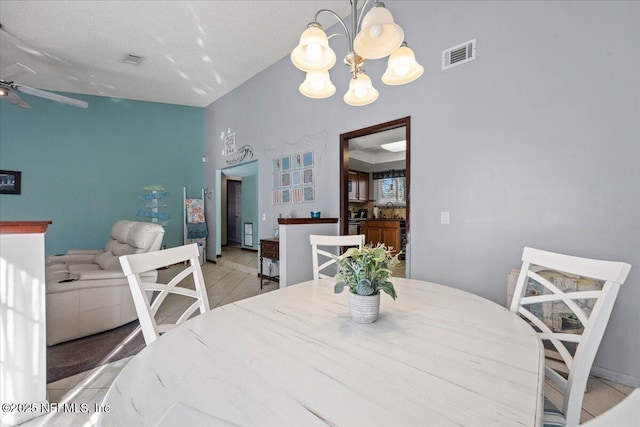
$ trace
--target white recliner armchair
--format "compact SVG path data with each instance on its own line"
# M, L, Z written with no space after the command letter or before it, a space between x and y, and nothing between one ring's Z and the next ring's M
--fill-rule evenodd
M110 238L103 250L69 250L65 255L55 255L47 257L45 270L46 290L46 345L52 345L112 329L135 320L137 316L127 279L122 271L118 256L160 250L165 229L159 224L121 220L112 226ZM151 281L156 281L158 271L153 270L140 276Z

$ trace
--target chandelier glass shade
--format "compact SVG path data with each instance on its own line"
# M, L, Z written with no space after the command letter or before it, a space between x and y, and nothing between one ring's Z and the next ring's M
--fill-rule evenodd
M396 50L389 56L388 66L382 77L383 84L392 85L399 85L408 83L413 81L420 77L424 72L424 68L416 62L414 52L404 44Z
M369 104L375 101L378 97L379 93L373 86L370 78L363 71L359 71L356 76L350 80L349 88L343 99L348 105L357 106L361 106Z
M324 70L325 71L311 71L307 72L305 80L299 87L299 91L304 95L310 98L319 99L330 97L336 92L336 88L331 81L328 71Z
M352 77L349 84L349 88L343 99L348 105L359 106L370 104L378 98L379 93L373 86L370 78L365 73L362 67L365 60L389 57L388 67L382 78L383 83L390 85L400 85L414 81L422 75L424 70L415 60L415 54L404 42L404 30L394 22L392 14L387 10L382 2L376 1L366 10L371 0L366 0L358 16L357 0L351 0L351 32L341 17L332 11L324 8L317 12L314 20L301 35L299 43L291 52L291 61L298 69L307 72L305 80L299 87L299 91L305 96L317 99L331 97L337 90L330 80L329 69L336 63L336 55L329 45L329 38L335 34L328 37L317 20L320 13L327 13L333 16L342 26L348 41L349 50L344 57L344 62L348 67Z
M391 14L381 3L377 3L364 17L361 30L355 37L353 46L356 53L360 56L366 59L379 59L387 56L400 47L404 39L404 30L394 22Z
M336 63L336 57L335 53L329 46L327 36L319 24L311 23L301 36L299 44L291 53L291 61L297 68L303 71L324 71L330 69Z

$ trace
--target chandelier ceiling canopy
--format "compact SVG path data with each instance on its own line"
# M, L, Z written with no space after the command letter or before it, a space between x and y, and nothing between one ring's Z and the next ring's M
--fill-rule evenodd
M301 35L299 44L291 52L291 61L297 68L307 73L305 80L298 88L304 96L317 99L330 97L337 91L330 79L329 70L336 63L336 55L329 45L329 38L339 34L326 35L317 20L320 13L327 13L336 18L343 28L348 42L348 51L344 58L344 62L349 68L351 75L348 92L343 97L345 103L355 106L362 106L374 102L379 95L363 68L364 61L389 57L388 66L382 77L383 84L392 85L400 85L414 81L422 75L424 70L416 61L415 56L404 40L404 30L394 22L392 14L382 2L376 1L370 5L370 0L366 0L359 14L357 8L358 0L351 0L352 9L351 20L351 32L343 20L333 11L324 8L317 12L313 21Z

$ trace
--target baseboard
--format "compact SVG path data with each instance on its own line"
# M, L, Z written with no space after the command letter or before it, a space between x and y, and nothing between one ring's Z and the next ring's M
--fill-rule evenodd
M592 366L591 373L592 375L624 385L636 388L640 387L640 378L607 369L594 366Z

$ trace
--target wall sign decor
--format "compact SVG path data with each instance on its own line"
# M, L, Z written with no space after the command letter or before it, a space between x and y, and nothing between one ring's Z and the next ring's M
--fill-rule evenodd
M251 145L244 145L238 148L236 142L236 133L232 132L230 128L227 129L229 130L221 132L220 138L222 142L223 147L221 152L222 156L229 157L225 160L227 165L232 165L241 163L245 161L250 161L253 157L253 149Z
M170 215L167 213L160 212L160 209L166 208L168 205L163 200L170 196L169 192L165 191L164 187L160 185L149 185L142 188L144 192L137 197L146 202L145 206L146 210L140 210L137 212L137 216L143 218L150 218L152 223L158 223L164 227L168 224L168 220L170 219Z
M308 202L315 200L315 191L312 185L314 182L314 152L311 150L295 154L280 156L272 160L272 204L282 204Z
M0 194L4 194L21 195L21 172L17 171L0 170Z

